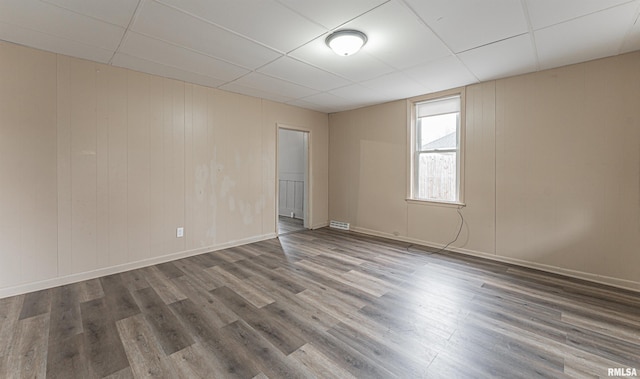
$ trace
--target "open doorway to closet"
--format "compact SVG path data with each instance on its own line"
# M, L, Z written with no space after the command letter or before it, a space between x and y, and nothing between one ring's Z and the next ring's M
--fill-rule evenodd
M308 229L309 225L309 151L309 132L279 127L278 132L278 235Z

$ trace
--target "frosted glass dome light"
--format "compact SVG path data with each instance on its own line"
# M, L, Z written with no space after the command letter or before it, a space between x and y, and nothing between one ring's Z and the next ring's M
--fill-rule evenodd
M343 56L348 56L356 53L367 43L367 36L362 32L354 30L341 30L333 33L328 36L325 41L327 45L338 55Z

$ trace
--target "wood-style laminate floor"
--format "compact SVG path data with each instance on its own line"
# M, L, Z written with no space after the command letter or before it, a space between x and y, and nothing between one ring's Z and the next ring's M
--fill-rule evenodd
M306 230L303 224L303 220L284 216L278 216L278 234L281 235L299 231Z
M640 295L626 291L452 253L432 254L407 244L345 232L323 229L290 234L274 239L65 286L0 300L0 377L99 378L161 377L184 378L520 378L607 377L609 368L640 368Z

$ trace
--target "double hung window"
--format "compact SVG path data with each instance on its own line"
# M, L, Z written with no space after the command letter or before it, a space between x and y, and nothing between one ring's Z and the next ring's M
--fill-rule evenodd
M456 95L421 101L413 102L412 141L413 145L412 168L412 186L410 198L416 200L455 203L461 202L461 95Z

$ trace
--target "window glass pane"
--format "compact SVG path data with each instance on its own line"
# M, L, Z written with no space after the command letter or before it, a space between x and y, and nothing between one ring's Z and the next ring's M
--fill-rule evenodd
M417 184L417 198L425 200L457 201L457 152L435 153L420 153L418 157Z
M420 150L447 149L457 149L457 123L458 113L452 113L434 116L418 118L419 135L420 137L418 148Z

